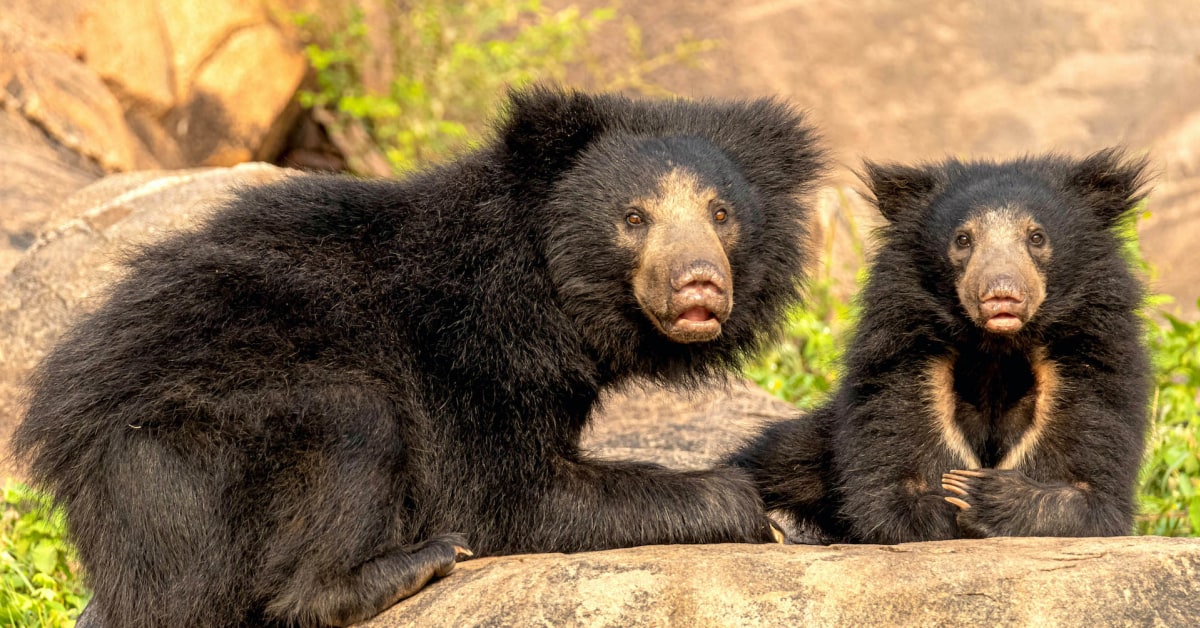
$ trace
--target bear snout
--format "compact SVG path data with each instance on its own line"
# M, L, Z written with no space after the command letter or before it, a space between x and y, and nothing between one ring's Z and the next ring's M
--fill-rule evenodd
M1020 331L1033 316L1040 302L1036 295L1036 286L1031 290L1022 275L1011 273L1000 273L988 278L982 282L983 288L979 291L978 312L978 323L988 332L1010 335Z
M1008 277L1003 277L982 295L979 307L984 328L992 333L1010 334L1018 332L1030 317L1029 304L1025 296L1025 291Z
M721 325L728 319L732 309L731 288L729 279L716 265L706 261L696 261L673 273L669 282L672 290L664 329L675 342L701 342L714 339L721 333Z

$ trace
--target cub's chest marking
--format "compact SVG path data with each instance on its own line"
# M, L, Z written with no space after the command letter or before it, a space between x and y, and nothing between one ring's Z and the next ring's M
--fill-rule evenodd
M956 419L957 396L954 392L954 360L950 358L939 358L932 361L927 369L925 394L935 420L934 427L939 433L942 442L947 449L958 457L966 469L977 469L982 467L980 460L969 444ZM1046 358L1045 349L1038 349L1032 357L1031 366L1034 379L1035 398L1033 414L1030 426L1025 430L1017 444L1008 451L995 468L1002 470L1016 469L1030 456L1044 434L1054 408L1054 403L1060 387L1057 364Z
M950 358L935 358L929 365L926 376L926 397L936 421L934 427L943 445L952 453L957 455L965 469L978 469L982 466L980 461L968 443L961 429L955 420L955 411L957 403L957 397L954 392L954 360Z
M1036 392L1032 422L1019 441L1004 457L996 467L1001 470L1014 469L1022 464L1041 440L1051 416L1061 384L1056 363L1046 358L1045 350L1039 348L1035 353L1031 362Z

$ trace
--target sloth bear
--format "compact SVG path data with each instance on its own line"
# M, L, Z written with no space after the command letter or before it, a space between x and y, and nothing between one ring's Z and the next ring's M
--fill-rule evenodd
M996 536L1096 536L1129 534L1134 512L1134 486L1148 426L1149 368L1138 314L1143 292L1121 251L1125 243L1114 228L1143 197L1145 163L1110 149L1078 161L1054 155L1000 163L950 161L925 167L867 165L865 178L887 223L860 300L861 318L845 357L845 370L834 398L807 416L772 425L728 461L751 472L769 510L787 513L807 531L830 541L883 543Z
M579 444L600 391L639 376L687 386L734 365L757 348L798 298L808 207L801 199L823 166L814 133L799 113L776 101L721 102L647 101L536 88L513 94L493 140L456 161L393 182L307 175L241 193L196 233L181 235L137 254L101 308L78 324L40 365L15 449L64 510L96 597L88 618L108 626L347 625L373 616L470 555L583 551L651 544L773 541L775 534L754 486L740 469L676 472L651 464L592 459Z

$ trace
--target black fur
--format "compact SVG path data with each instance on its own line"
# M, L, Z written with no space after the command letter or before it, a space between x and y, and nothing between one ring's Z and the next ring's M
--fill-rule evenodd
M77 325L39 367L28 414L13 447L63 508L106 626L324 625L363 620L453 565L456 547L467 543L476 555L580 551L659 543L764 542L772 538L760 499L740 469L679 473L651 464L590 459L578 443L601 390L637 376L690 385L752 353L797 299L807 207L798 200L820 168L813 135L799 114L778 102L651 102L534 88L514 95L494 141L461 159L396 182L313 176L245 191L198 232L176 237L140 253L102 308ZM739 300L719 339L676 346L649 325L630 292L631 256L614 246L611 221L640 190L647 143L679 149L657 159L705 163L704 153L722 157L724 184L741 195L742 237L729 255ZM599 147L627 162L593 164Z
M888 223L878 235L880 240L860 302L862 316L847 352L840 388L833 399L809 415L770 426L730 460L752 472L767 505L820 530L826 540L887 543L999 535L1118 535L1130 533L1135 510L1134 489L1148 423L1149 367L1138 311L1144 295L1122 254L1123 241L1112 227L1142 198L1145 164L1111 149L1080 160L1053 156L1000 163L955 161L916 168L868 164L866 178ZM1044 227L1055 249L1043 273L1047 292L1040 310L1016 336L988 335L967 316L955 292L956 275L946 255L956 229L976 208L1008 205L1027 209ZM946 445L923 382L926 365L935 358L954 358L955 420L984 469L961 478L970 509L961 510L944 499L961 496L942 488L942 474L965 466ZM1028 429L1034 389L1032 359L1041 352L1056 365L1060 383L1046 431L1025 462L1007 472L992 468Z

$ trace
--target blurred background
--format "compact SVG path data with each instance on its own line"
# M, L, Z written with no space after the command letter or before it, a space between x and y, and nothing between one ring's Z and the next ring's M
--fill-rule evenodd
M856 174L862 159L906 162L958 157L1005 158L1046 151L1083 154L1118 144L1149 158L1158 177L1135 225L1142 253L1133 257L1154 292L1147 306L1148 338L1155 355L1154 427L1142 480L1140 534L1200 535L1200 417L1196 398L1200 387L1200 265L1192 251L1200 234L1200 2L866 0L861 2L798 0L624 0L0 0L0 443L22 415L23 379L73 318L96 306L96 297L119 271L113 262L120 251L194 224L232 188L292 176L290 169L390 176L455 156L485 136L507 87L540 81L649 97L785 98L806 110L821 129L837 166L817 196L816 241L823 265L811 282L809 304L791 317L787 337L746 369L745 376L772 395L807 409L837 381L837 350L854 319L853 296L877 216L861 196ZM5 488L0 539L0 619L19 625L69 625L86 598L58 520L36 507L37 495L15 481ZM20 479L21 470L5 460L0 476Z
M608 0L208 0L6 0L0 17L1 145L12 147L0 160L0 270L9 269L65 195L107 173L153 168L224 166L256 159L298 167L382 174L445 157L483 133L506 86L540 80L641 95L700 97L781 96L810 111L840 166L831 183L853 188L860 159L912 161L954 156L1005 157L1048 150L1084 153L1118 143L1150 156L1159 175L1140 228L1157 291L1174 296L1179 312L1195 314L1200 265L1191 263L1189 241L1200 220L1200 3L1153 0L1134 3L1096 3L1083 0L821 2L798 0L616 2Z

